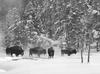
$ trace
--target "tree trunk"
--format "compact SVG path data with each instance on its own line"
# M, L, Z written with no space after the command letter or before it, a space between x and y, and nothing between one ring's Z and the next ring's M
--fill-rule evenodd
M97 46L97 53L99 51L98 48L98 40L96 44L97 44L96 48Z
M53 38L53 34L51 28L49 31L49 38L53 39L51 38Z
M83 63L83 47L81 50L81 63Z
M83 61L83 56L84 44L85 43L81 42L82 44L81 55L81 63L83 63L84 59Z
M90 61L90 45L89 43L88 55L88 64Z
M80 44L79 43L79 39L78 37L77 49L79 51Z

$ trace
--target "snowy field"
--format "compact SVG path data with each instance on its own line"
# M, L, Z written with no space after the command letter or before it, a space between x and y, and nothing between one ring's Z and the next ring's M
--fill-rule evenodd
M100 53L91 53L91 56L90 63L87 63L87 55L88 54L84 53L84 61L83 65L80 61L81 61L80 58L80 53L79 53L75 55L74 54L70 56L64 55L66 56L61 56L57 55L53 58L55 59L48 59L47 57L43 58L38 58L28 59L27 57L27 59L20 57L16 59L16 57L10 58L12 57L1 56L0 61L0 74L100 74ZM20 60L17 60L18 59Z

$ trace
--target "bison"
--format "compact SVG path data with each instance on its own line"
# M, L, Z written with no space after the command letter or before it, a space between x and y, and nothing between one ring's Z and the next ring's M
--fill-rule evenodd
M70 54L76 54L77 53L76 49L72 49L74 50L70 50Z
M11 47L7 47L6 49L6 53L7 55L11 55L11 57L14 53L16 56L22 55L23 57L24 53L24 50L19 46L15 46Z
M7 55L11 55L11 50L8 46L6 49L6 53Z
M61 55L68 54L69 57L71 54L76 54L77 53L76 49L70 48L66 48L65 50L61 50Z
M44 55L46 54L46 50L41 47L37 47L33 48L30 48L29 52L29 56L32 56L34 54L38 55L40 57L41 54L45 54Z
M48 52L49 58L53 58L54 56L54 51L53 47L49 47L51 48L48 48Z
M61 50L61 55L68 54L69 57L70 55L70 51L68 50Z

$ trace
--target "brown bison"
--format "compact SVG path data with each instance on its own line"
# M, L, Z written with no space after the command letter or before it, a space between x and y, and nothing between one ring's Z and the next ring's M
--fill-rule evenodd
M22 55L23 57L24 53L24 50L19 46L15 46L11 47L7 47L6 49L6 53L7 55L11 55L11 57L14 53L16 56Z
M41 54L45 54L44 55L46 54L46 50L41 47L37 47L33 48L30 48L29 52L29 56L32 56L34 54L38 55L40 57Z
M48 52L49 58L53 58L54 56L54 51L53 47L49 47L51 48L48 48Z
M65 50L61 50L61 55L68 54L69 57L71 54L76 54L77 52L77 50L72 48L66 48Z

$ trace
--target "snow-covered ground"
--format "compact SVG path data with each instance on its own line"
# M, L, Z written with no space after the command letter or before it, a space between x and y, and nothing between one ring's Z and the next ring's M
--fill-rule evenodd
M25 59L26 58L22 59L21 57L17 58L19 59L18 61L16 57L10 58L12 57L1 57L0 60L0 74L57 74L55 73L60 74L100 74L100 53L92 53L90 59L91 57L90 62L91 63L87 63L87 55L88 54L84 53L84 61L83 65L80 61L81 61L80 58L80 53L77 53L79 54L68 56L67 55L63 56L57 55L53 58L55 59L48 59L47 57L45 58L39 58L27 59L29 58Z

